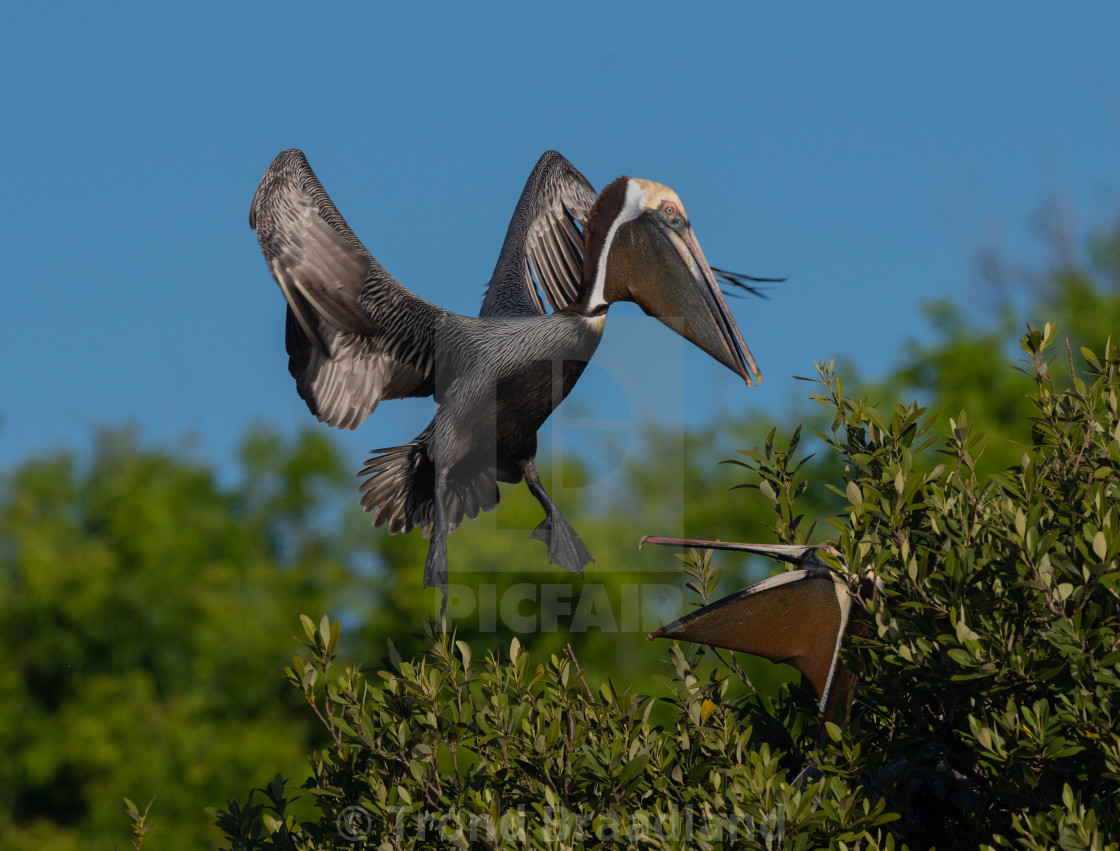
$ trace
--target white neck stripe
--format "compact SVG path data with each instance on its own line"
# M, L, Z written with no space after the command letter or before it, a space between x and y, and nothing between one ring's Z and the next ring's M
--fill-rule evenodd
M592 312L607 307L604 294L608 255L618 228L623 224L636 218L642 211L645 193L632 178L627 181L626 195L622 209L612 224L605 238L599 258L592 290L588 304L588 310Z

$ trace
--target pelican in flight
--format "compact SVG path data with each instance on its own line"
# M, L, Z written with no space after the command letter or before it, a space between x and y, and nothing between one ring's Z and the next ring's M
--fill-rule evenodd
M716 275L742 287L747 277L713 271L705 259L680 199L672 189L648 180L620 177L597 196L589 182L559 152L545 152L530 175L514 212L478 318L451 313L413 294L390 275L355 236L324 190L301 151L292 149L279 154L265 173L252 202L250 218L268 266L286 298L286 350L298 393L318 419L337 428L356 429L383 399L433 396L439 407L430 424L408 444L375 451L361 472L361 506L392 534L419 527L430 542L424 573L425 586L440 586L447 601L447 536L463 519L494 508L499 498L497 483L525 481L546 515L530 537L547 543L549 561L577 574L593 558L542 486L534 463L538 429L574 386L600 342L609 305L621 299L634 302L753 385L762 377L717 284Z

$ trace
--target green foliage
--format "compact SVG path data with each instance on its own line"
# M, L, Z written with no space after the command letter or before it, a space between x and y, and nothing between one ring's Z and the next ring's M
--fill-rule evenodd
M152 826L146 822L153 801L150 801L142 814L137 807L129 798L124 798L125 814L132 823L134 839L132 844L135 851L141 851L144 836Z
M330 731L332 743L312 757L313 776L305 785L316 803L318 818L301 821L290 812L289 791L280 778L219 815L218 821L234 848L281 848L426 847L571 848L598 841L623 847L714 848L733 840L756 847L817 848L831 841L855 842L885 839L883 825L894 817L853 789L838 773L798 783L779 753L755 737L741 706L726 702L728 681L720 676L701 680L679 647L669 649L676 676L666 679L672 721L661 726L649 723L656 700L618 689L610 678L593 689L571 648L536 665L516 638L505 655L496 649L476 660L468 643L429 629L422 659L405 662L391 645L388 667L371 674L336 665L334 650L340 631L324 617L318 625L303 618L310 660L297 657L286 673Z
M307 748L321 735L283 685L277 671L288 651L291 612L306 604L330 605L327 591L340 575L332 530L316 528L308 509L322 501L306 495L330 485L332 444L310 432L289 443L261 434L249 437L248 448L267 446L241 485L223 486L209 468L157 450L140 449L132 432L103 433L88 462L66 454L28 462L4 481L0 509L0 684L5 695L0 710L0 835L6 848L87 847L91 838L119 836L122 795L157 801L150 818L156 832L147 843L163 849L192 848L218 837L203 809L224 789L230 794L255 780L261 763L300 772Z
M854 589L869 571L881 580L882 598L867 601L864 635L855 634L843 658L860 679L850 725L820 722L808 689L782 687L775 696L756 692L734 659L715 653L715 667L698 667L706 651L665 644L674 676L656 678L667 698L648 697L616 684L618 676L589 681L571 646L536 665L518 640L479 659L468 642L429 627L422 656L407 662L391 644L386 666L370 673L336 664L339 624L303 618L310 660L297 656L286 674L331 734L331 743L311 757L312 776L303 786L317 813L302 820L290 811L293 792L280 778L218 816L232 848L348 848L358 841L379 847L572 847L612 843L627 847L723 847L730 841L756 847L1103 847L1120 839L1120 728L1115 717L1120 701L1120 353L1109 341L1100 355L1084 349L1085 368L1058 391L1046 355L1057 336L1051 324L1022 338L1035 385L1030 441L1019 464L989 477L975 471L984 440L961 412L939 435L935 417L913 403L888 412L848 395L830 366L819 365L817 400L833 415L820 440L841 461L842 479L830 487L847 505L828 521ZM798 498L808 492L797 429L784 449L772 431L763 448L744 452L758 493L773 505L777 537L791 543L802 529ZM689 588L706 601L720 578L708 554L695 553L685 568Z
M862 773L904 816L899 836L946 845L1009 845L1027 835L1036 845L1076 846L1075 835L1120 838L1116 801L1120 792L1120 735L1115 718L1120 699L1120 529L1120 421L1116 399L1120 386L1120 351L1108 341L1101 356L1083 348L1085 371L1068 379L1069 389L1057 391L1045 353L1057 337L1053 325L1041 331L1029 326L1022 343L1034 377L1032 438L1017 465L986 478L975 472L985 442L963 413L950 421L940 465L928 471L918 457L939 441L930 437L934 418L915 406L896 406L890 415L844 395L841 379L822 366L820 380L826 391L815 398L834 412L832 429L821 437L844 461L845 516L830 521L845 561L856 577L873 570L884 586L883 600L869 605L873 634L856 640L850 663L861 678L856 723L848 735L864 749ZM760 462L764 476L776 466Z

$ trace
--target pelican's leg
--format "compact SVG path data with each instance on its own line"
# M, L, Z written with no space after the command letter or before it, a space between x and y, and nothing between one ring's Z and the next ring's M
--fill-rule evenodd
M576 531L566 520L548 495L540 481L533 459L521 462L522 472L529 489L546 511L546 517L531 534L531 538L545 542L549 548L549 560L567 570L582 575L584 565L594 560Z
M424 587L441 587L443 594L441 609L441 620L444 616L448 598L448 570L446 540L447 536L447 524L444 506L447 470L439 469L436 474L433 496L434 508L434 523L424 573Z

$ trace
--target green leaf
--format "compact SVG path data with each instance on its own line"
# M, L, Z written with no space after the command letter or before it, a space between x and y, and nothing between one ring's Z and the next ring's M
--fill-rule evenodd
M604 703L608 705L613 704L614 700L613 694L608 682L603 682L600 687L600 693L603 699Z
M954 661L960 665L966 667L975 667L977 660L971 654L960 648L952 648L947 651L948 656Z
M308 640L314 643L315 637L315 627L313 622L307 615L301 614L300 619L304 630Z
M1098 559L1104 560L1108 552L1107 542L1103 531L1098 530L1094 536L1092 544L1093 550Z
M859 486L853 481L849 481L846 486L846 490L845 492L848 500L851 504L856 506L861 505L864 501L863 495Z
M272 815L266 812L267 813L262 813L261 818L264 825L269 834L274 834L284 826L284 822Z
M628 761L619 774L617 780L618 787L624 787L628 785L630 781L643 771L649 760L649 755L646 753L642 753Z
M469 646L465 641L459 640L456 642L456 646L459 650L461 655L464 670L470 669L471 657L471 651Z

